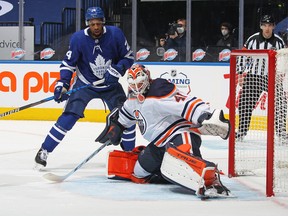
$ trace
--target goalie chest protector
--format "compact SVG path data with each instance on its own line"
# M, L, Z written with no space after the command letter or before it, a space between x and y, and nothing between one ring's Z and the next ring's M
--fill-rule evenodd
M134 167L136 162L138 158L138 153L132 152L128 152L116 150L115 150L108 153L107 173L108 178L113 179L131 179L131 176L134 170Z

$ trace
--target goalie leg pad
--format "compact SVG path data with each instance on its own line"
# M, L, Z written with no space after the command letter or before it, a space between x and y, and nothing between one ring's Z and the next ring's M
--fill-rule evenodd
M194 156L188 153L187 149L189 144L184 144L176 148L176 147L172 146L168 147L167 151L165 152L161 167L161 172L164 178L173 183L177 184L194 191L198 194L199 188L206 187L212 184L215 179L215 175L216 165L213 163Z
M108 178L113 179L124 179L131 180L131 179L135 164L138 158L138 153L132 152L127 152L116 150L115 150L108 153L107 174Z
M229 137L230 131L230 124L229 120L224 117L224 115L223 110L219 110L217 109L211 114L204 113L199 117L198 121L201 125L198 129L202 135L208 135L219 136L223 139L227 139Z

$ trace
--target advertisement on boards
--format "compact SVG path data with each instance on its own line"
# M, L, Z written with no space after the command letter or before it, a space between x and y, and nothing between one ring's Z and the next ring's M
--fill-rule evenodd
M0 26L1 37L0 40L0 60L34 60L34 26L25 26L23 27L24 31L24 47L20 47L19 40L19 27L17 26Z
M1 100L0 110L22 106L28 104L53 96L55 82L59 79L59 68L60 62L38 62L34 61L29 63L22 62L16 63L6 63L4 62L0 64L0 102ZM223 108L226 114L229 109L225 108L229 95L229 65L218 65L220 66L210 65L203 66L197 65L180 65L152 64L150 63L145 66L150 70L152 78L164 78L175 84L186 94L199 97L208 103L210 103L212 108ZM63 109L65 102L61 103L57 103L53 101L51 101L38 105L37 108L45 108L45 111L52 109ZM96 110L104 110L105 108L102 101L98 99L94 99L88 104L87 109ZM119 80L123 87L127 91L128 87L125 76Z

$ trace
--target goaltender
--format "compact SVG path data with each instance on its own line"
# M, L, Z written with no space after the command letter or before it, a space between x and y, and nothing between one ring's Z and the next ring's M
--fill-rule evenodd
M224 118L223 111L218 109L211 111L209 105L201 99L194 96L192 97L181 92L176 86L165 79L159 78L152 81L149 70L144 66L139 64L135 64L127 71L127 79L129 87L128 98L120 109L114 109L107 117L106 127L96 140L97 142L104 143L108 141L114 145L119 144L124 130L137 122L140 130L144 138L151 143L146 146L138 146L131 152L124 152L115 150L109 153L108 164L108 177L119 179L128 179L137 183L156 183L166 181L176 184L195 191L197 196L202 197L225 197L230 196L230 191L221 183L217 166L212 162L203 159L200 152L201 140L201 135L210 135L219 136L224 139L228 138L230 130L230 124L228 120Z

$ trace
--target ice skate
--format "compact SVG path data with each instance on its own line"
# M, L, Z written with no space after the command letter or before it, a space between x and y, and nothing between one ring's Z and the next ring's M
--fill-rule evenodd
M197 196L201 198L223 198L234 197L231 193L229 189L221 183L220 176L218 169L216 169L215 179L211 185L202 187L198 190Z
M35 169L38 170L42 170L45 166L46 168L47 162L48 154L47 150L41 148L37 153L35 159L36 164L35 165Z
M232 197L232 196L229 189L227 189L224 185L220 184L214 184L210 186L209 186L206 188L202 188L200 191L199 196L202 196L208 198L221 198Z

